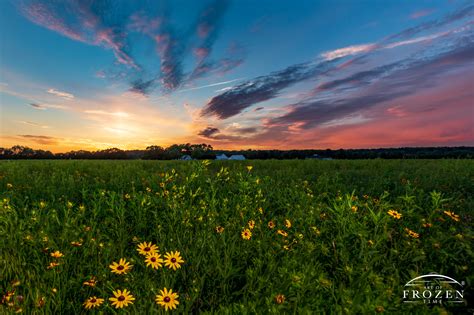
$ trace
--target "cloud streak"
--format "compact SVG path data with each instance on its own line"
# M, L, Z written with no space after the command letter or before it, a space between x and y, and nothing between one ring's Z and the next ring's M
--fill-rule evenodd
M234 82L242 80L242 78L237 78L239 79L236 79L220 82L210 84L202 86L194 87L186 89L182 89L178 92L183 92L195 90L203 89L207 88L212 87L229 84Z
M433 20L425 22L416 26L406 29L398 33L388 37L386 40L388 42L395 40L405 39L423 32L451 24L452 23L471 18L474 16L474 4L467 4L459 9L438 19Z
M108 0L86 1L76 0L60 1L34 0L21 0L17 5L21 13L32 22L68 38L86 44L105 48L112 51L117 65L126 67L122 70L118 71L119 75L112 75L112 79L125 79L129 81L131 91L145 95L150 94L159 86L164 93L170 93L181 87L184 82L189 82L210 74L223 74L242 64L242 58L223 57L216 61L209 60L209 56L216 41L223 21L223 16L228 6L228 0L215 0L202 10L188 29L178 30L172 21L170 3L138 2L132 3ZM147 69L146 62L139 63L132 50L136 44L140 45L144 39L152 40L160 63L159 73L154 68ZM198 57L197 65L188 73L184 68L184 58L192 52ZM145 36L138 38L133 36L134 32ZM193 38L197 45L192 49ZM105 72L101 71L102 78Z
M377 43L350 46L323 53L320 56L322 60L290 66L283 70L274 72L265 76L261 76L243 83L212 98L204 107L201 113L202 117L216 117L220 119L226 119L237 115L252 106L279 96L281 91L297 83L312 79L325 74L336 73L351 65L351 62L340 63L338 62L349 56L358 55L358 59L370 57L385 50L432 41L445 36L462 37L464 33L470 33L470 24L451 31L446 31L415 38L407 38L408 34L413 35L425 30L435 28L431 24L428 28L427 23L423 23L421 28L416 31L409 29L384 39ZM392 64L379 66L373 69L353 74L347 77L320 84L317 90L325 90L349 84L352 82L363 81L356 86L367 85L400 67L404 67L410 60L403 62L396 62ZM438 20L433 21L438 27L457 21L461 21L472 14L472 6L467 6ZM435 48L428 53L437 54L450 47L442 47L437 52ZM381 97L373 101L382 102ZM314 96L314 90L309 96ZM392 41L398 37L399 41Z
M283 70L274 72L265 76L258 77L253 80L242 83L231 89L219 95L214 97L207 103L202 112L202 116L215 116L221 119L225 119L237 115L247 108L253 105L273 98L279 95L282 90L295 84L304 81L326 71L333 60L317 63L304 63L288 67Z
M20 123L31 126L36 127L37 127L41 128L46 129L50 127L46 125L43 125L29 121L17 121Z
M52 88L47 90L48 93L62 98L68 100L72 100L74 99L74 95L70 93L62 91L57 91L59 90L53 89Z
M302 128L306 129L315 127L319 125L351 115L383 103L394 100L403 96L407 96L413 94L426 88L433 87L440 78L445 74L467 67L474 68L472 57L474 53L474 46L471 42L460 47L455 48L448 52L429 58L418 60L414 60L400 69L395 71L361 93L342 98L302 101L292 105L290 111L284 115L271 120L267 125L268 127L275 126L285 126L297 124ZM362 76L370 76L370 73L364 72ZM374 72L373 75L377 76L380 73Z
M58 144L58 143L60 139L58 138L48 136L40 135L32 135L26 134L28 135L18 135L18 137L34 142L38 144L47 145L53 145Z
M433 9L425 9L423 10L417 11L412 13L410 16L411 19L418 19L432 14L436 11Z
M112 3L109 1L72 1L58 2L35 0L24 0L18 3L20 10L24 16L34 23L60 34L71 39L91 45L102 46L113 51L115 57L117 62L135 69L139 69L139 67L131 56L127 50L126 36L119 16L111 17L108 13L113 12L111 7Z

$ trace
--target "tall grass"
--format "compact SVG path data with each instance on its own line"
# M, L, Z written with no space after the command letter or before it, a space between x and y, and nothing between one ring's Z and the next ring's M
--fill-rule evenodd
M105 303L90 312L114 313L116 309L107 301L115 289L129 289L136 299L133 304L119 311L140 314L165 312L154 300L161 289L170 287L179 294L178 313L204 312L221 314L313 313L369 314L377 312L425 314L472 311L472 305L410 305L402 303L403 284L416 276L432 272L444 274L465 282L466 299L470 298L473 278L472 226L474 162L465 160L375 160L371 161L245 161L241 162L113 161L7 161L0 163L0 294L15 291L0 307L0 313L21 310L28 314L72 314L86 312L82 303L90 296L104 297ZM165 267L154 270L145 266L144 259L135 249L142 240L157 244L161 253L178 250L186 262L176 271ZM124 257L134 265L130 273L121 276L112 273L108 265ZM256 221L249 241L240 236L250 220ZM98 284L94 288L82 284L93 276ZM387 214L390 209L403 214L400 220ZM460 216L458 222L443 212L450 211ZM65 255L61 258L50 257L56 249ZM419 234L418 239L407 234L407 228ZM46 267L54 260L61 264L51 269ZM284 295L284 302L277 304L276 295ZM272 230L268 226L269 220L277 224ZM291 221L291 227L285 226L285 220ZM70 242L79 242L82 246L73 246ZM224 227L219 234L215 227Z

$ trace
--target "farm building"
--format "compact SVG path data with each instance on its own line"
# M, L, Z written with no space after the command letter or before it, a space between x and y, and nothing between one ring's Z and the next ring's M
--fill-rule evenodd
M232 155L227 159L232 160L246 160L246 158L242 155Z
M180 160L188 161L189 160L193 160L191 156L189 155L185 155L181 156Z
M321 156L317 154L313 154L312 156L307 157L307 159L312 159L327 160L332 160L332 158L326 157Z
M217 155L216 158L216 160L226 160L230 159L224 154L220 154L222 155Z

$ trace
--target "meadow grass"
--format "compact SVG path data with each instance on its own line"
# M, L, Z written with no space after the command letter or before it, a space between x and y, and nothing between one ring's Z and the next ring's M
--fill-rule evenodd
M403 285L414 277L432 272L443 274L465 282L466 301L470 296L473 282L472 219L474 204L474 162L467 160L434 160L292 161L191 161L4 161L0 163L0 293L3 297L0 313L22 311L28 314L76 314L88 312L147 314L166 312L154 299L165 288L177 291L179 304L174 312L185 313L246 314L288 313L369 314L378 313L407 314L460 313L472 311L473 305L409 305L402 302ZM145 241L157 245L162 259L167 252L179 251L184 261L176 271L164 265L155 269L146 266L145 257L137 251L137 245ZM127 289L135 298L132 304L117 310L109 299L117 289ZM109 266L124 257L134 267L125 274L114 274ZM83 302L93 296L105 299L100 306L86 311ZM241 236L246 229L252 234L248 240ZM389 214L390 209L402 215L399 219ZM84 285L91 279L97 280L94 286ZM57 250L63 257L52 257Z

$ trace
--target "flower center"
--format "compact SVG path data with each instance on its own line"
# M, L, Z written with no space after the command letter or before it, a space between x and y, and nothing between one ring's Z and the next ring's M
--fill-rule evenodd
M119 298L118 296L118 301L124 301L125 299L125 298L122 294Z
M117 267L117 270L122 271L120 270L124 270L124 266L122 265L121 265Z
M94 298L90 300L91 303L95 303L98 301Z
M170 300L170 296L169 298L168 296L164 298L164 300L166 303L170 302L171 298Z
M148 252L149 250L150 252L150 247L145 247L144 251Z
M156 258L154 257L153 256L150 260L153 262L156 262Z
M176 258L171 258L171 262L174 263L176 263Z

